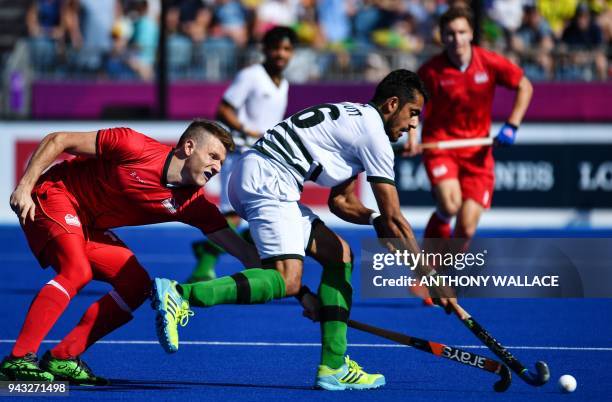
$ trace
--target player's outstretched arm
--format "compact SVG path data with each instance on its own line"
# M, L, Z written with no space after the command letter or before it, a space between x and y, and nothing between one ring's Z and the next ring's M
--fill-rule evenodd
M357 175L341 184L332 188L328 200L328 205L331 212L340 218L348 222L365 225L369 224L369 218L374 211L364 206L360 199L355 193L355 188L357 180Z
M402 216L397 190L394 185L386 183L376 183L372 182L371 184L381 215L373 220L373 224L379 238L385 239L387 247L392 251L399 250L407 250L412 253L417 254L422 253L411 227L406 219ZM451 304L456 306L456 300L451 292L447 289L441 287L436 289L436 298L434 298L434 302L444 307L449 314ZM432 272L430 267L419 267L419 275L427 275Z
M247 129L242 123L239 119L238 114L235 108L225 100L222 100L218 107L216 117L222 122L232 129L243 133L248 136L259 138L261 134L252 130Z
M19 218L21 223L24 224L27 218L34 219L35 210L35 206L31 196L31 191L42 173L54 162L61 153L66 152L77 155L95 156L96 152L96 138L97 132L57 132L47 135L38 146L28 164L25 173L10 197L10 205Z
M229 228L224 228L213 233L207 234L208 238L216 244L220 246L230 254L240 260L246 268L261 267L261 262L258 254L256 248L241 237L233 230Z
M384 183L376 183L372 182L371 184L379 209L381 215L372 221L379 238L392 239L396 239L399 244L395 244L394 248L400 247L414 253L419 253L420 249L410 225L401 212L399 198L395 185Z

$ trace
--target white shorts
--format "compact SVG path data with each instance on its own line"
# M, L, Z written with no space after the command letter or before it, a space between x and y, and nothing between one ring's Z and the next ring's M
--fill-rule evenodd
M221 184L220 195L220 202L219 209L221 213L226 214L234 211L234 210L229 200L228 195L227 189L230 177L236 162L240 157L241 155L239 152L235 151L234 152L228 153L224 163L220 172L220 180Z
M319 218L313 211L298 202L300 193L294 178L284 168L254 151L250 151L242 155L235 165L228 186L228 193L229 199L235 211L244 219L248 221L251 234L263 263L267 263L277 260L290 258L303 259L305 255L305 250L309 247L312 226Z

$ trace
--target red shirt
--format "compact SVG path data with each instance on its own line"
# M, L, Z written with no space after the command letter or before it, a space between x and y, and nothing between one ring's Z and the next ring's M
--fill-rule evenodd
M167 171L173 153L173 149L129 128L112 128L98 131L96 142L96 158L79 157L54 166L43 175L37 184L37 188L48 186L61 186L72 196L83 225L101 229L175 221L186 223L200 229L205 233L211 233L228 226L227 222L216 206L206 199L202 188L197 186L171 188L166 185Z
M418 74L425 84L430 94L430 100L425 108L423 128L423 142L432 142L451 139L482 137L488 136L491 123L491 112L496 84L512 89L516 89L523 75L522 69L503 57L495 53L472 45L472 59L466 71L462 72L451 62L445 52L433 57L418 70Z

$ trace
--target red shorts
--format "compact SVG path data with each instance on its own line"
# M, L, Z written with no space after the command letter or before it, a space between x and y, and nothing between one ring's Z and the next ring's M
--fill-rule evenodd
M460 186L463 200L470 199L474 200L485 208L490 208L494 189L494 159L490 147L486 147L473 152L466 152L466 150L439 150L426 152L423 157L423 161L430 181L433 187L445 179L458 179Z
M119 266L123 265L133 254L129 248L115 235L110 230L89 228L83 225L76 200L60 183L45 182L35 188L33 198L36 206L34 222L28 219L22 227L30 247L42 267L47 267L50 263L44 259L44 250L49 241L60 235L69 233L77 235L83 238L86 244L86 254L95 271L94 265Z

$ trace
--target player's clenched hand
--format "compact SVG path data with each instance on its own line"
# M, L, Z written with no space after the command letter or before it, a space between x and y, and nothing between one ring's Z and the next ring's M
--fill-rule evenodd
M434 303L439 306L443 307L446 313L449 314L454 310L454 306L456 306L457 302L455 295L454 289L450 287L442 286L437 286L433 287L429 287L428 289Z
M501 127L499 132L495 138L495 144L498 146L508 146L513 145L515 141L518 128L517 126L507 122Z
M31 189L27 189L22 187L23 186L18 186L11 195L10 200L10 204L11 208L16 214L19 218L22 225L25 224L27 218L30 218L33 222L35 214L35 205L31 195Z
M302 306L303 307L303 311L302 315L307 318L308 318L314 322L321 320L319 316L320 304L317 295L311 292L307 286L303 286L296 297Z
M380 243L385 247L392 253L399 249L402 249L403 244L402 244L400 239L397 238L394 232L390 229L388 224L384 220L383 216L378 216L371 222L375 230Z
M432 298L433 303L439 306L443 307L446 313L449 314L453 311L453 306L457 304L457 299L455 298Z

